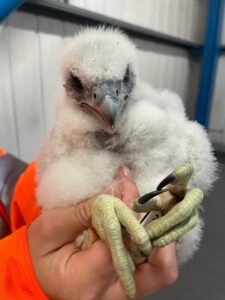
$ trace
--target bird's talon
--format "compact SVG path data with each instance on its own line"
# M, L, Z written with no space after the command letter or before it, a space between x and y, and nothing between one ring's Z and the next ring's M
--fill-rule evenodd
M158 195L167 191L169 191L165 189L163 190L159 190L148 193L142 196L137 200L139 204L143 204L150 200Z
M184 187L186 187L189 180L193 172L193 168L192 164L188 163L186 164L176 168L174 171L161 181L157 187L157 191L161 190L164 187L170 184L173 185L180 185Z
M158 185L156 190L159 191L161 191L163 188L164 187L171 183L174 183L176 180L176 178L174 174L172 173L170 174L159 183L159 185Z

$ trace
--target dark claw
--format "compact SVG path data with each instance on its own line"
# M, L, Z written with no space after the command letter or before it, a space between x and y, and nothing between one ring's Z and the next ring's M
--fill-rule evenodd
M171 183L175 181L176 179L175 175L172 173L169 175L161 181L157 187L157 191L161 190L162 188Z
M164 190L156 191L151 192L144 195L139 198L138 201L139 204L143 204L150 200L156 196L162 193L167 191L165 188Z

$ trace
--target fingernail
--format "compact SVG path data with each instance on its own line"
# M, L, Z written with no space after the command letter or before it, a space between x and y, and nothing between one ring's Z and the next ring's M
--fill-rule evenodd
M123 173L127 178L132 179L132 177L133 179L132 174L130 170L127 166L123 165L122 168Z

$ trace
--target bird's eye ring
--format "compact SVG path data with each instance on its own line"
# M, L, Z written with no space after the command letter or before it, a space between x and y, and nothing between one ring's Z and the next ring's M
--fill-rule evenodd
M129 67L127 67L126 72L124 76L123 81L124 83L128 83L129 81L129 75L130 77L129 71Z
M74 74L70 74L70 79L71 85L75 91L76 90L77 92L81 92L84 88L83 85L81 81L78 77L73 75Z

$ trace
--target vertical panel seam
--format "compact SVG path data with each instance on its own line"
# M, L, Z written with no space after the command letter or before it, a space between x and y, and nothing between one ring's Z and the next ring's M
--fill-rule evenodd
M37 21L37 32L36 32L38 39L38 47L39 61L40 75L39 73L41 86L40 88L41 88L40 94L41 92L41 110L43 114L44 127L45 135L47 131L47 127L46 123L47 123L46 119L46 115L44 103L44 91L43 84L44 86L43 73L43 69L41 57L42 54L41 49L40 32L40 18L37 16L36 15Z
M18 156L21 157L21 149L19 137L18 124L18 120L16 108L15 92L14 87L13 78L12 63L11 52L11 48L9 40L9 29L10 25L7 18L6 25L7 23L6 37L6 41L8 50L9 68L10 78L12 90L12 103L14 120L15 120L14 124L16 136L16 145Z

